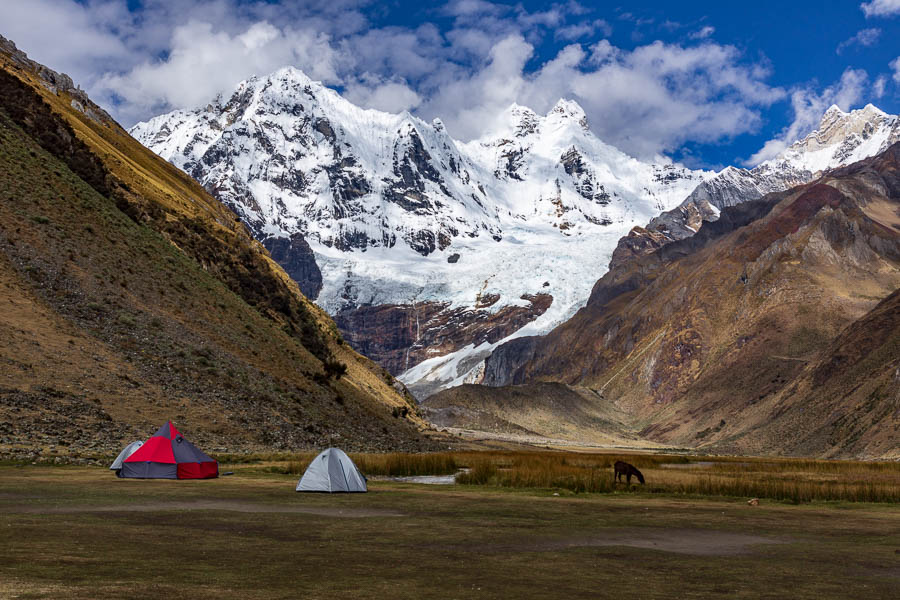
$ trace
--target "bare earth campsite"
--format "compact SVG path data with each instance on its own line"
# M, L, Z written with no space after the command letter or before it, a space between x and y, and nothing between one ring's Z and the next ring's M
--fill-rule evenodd
M729 2L474 0L0 0L0 600L225 599L647 599L900 600L900 0Z
M12 598L150 598L176 594L200 598L388 598L710 598L895 598L900 584L900 466L893 464L786 462L766 476L771 463L643 455L623 456L641 467L648 483L612 488L611 454L489 451L417 456L350 455L371 471L409 474L444 473L451 467L492 474L482 482L446 486L397 480L407 476L370 476L367 494L297 494L297 468L313 456L241 458L242 463L219 462L235 474L210 481L121 480L105 467L22 465L0 467L0 596ZM759 505L749 506L746 497L705 487L719 483L758 493ZM763 494L781 485L807 497L775 499Z

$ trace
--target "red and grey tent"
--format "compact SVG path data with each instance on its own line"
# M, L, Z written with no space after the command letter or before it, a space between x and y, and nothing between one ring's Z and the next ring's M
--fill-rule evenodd
M167 422L136 451L123 461L120 476L126 478L204 479L218 477L218 463L184 438L171 422Z

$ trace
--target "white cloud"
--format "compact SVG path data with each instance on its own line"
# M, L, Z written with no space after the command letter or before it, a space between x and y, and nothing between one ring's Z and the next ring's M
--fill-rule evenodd
M869 2L863 2L860 6L866 17L890 16L900 14L900 0L872 0Z
M872 86L872 94L875 99L881 99L884 95L887 82L887 77L884 75L880 75L875 81Z
M372 74L365 74L361 79L346 86L343 96L358 105L393 113L398 113L404 111L411 111L421 104L422 98L405 83L397 81L386 81Z
M705 26L698 31L692 33L688 36L692 39L705 39L711 36L715 32L715 28L712 26Z
M338 81L335 67L338 57L327 36L304 30L281 30L267 22L259 22L234 35L214 29L210 23L190 22L173 30L170 50L165 60L143 61L123 74L107 74L94 87L100 98L119 103L119 117L131 121L149 113L171 107L194 107L208 102L215 94L232 89L239 81L255 74L266 74L286 65L306 64L309 77L333 83Z
M612 28L608 22L602 19L598 19L593 21L583 21L554 29L554 38L572 41L592 36L599 32L606 37L612 35Z
M522 74L526 62L531 56L533 49L521 36L513 35L498 41L490 50L487 62L482 68L471 74L448 72L437 76L432 82L435 87L429 95L431 99L423 105L421 112L430 117L440 116L453 136L470 139L484 132L486 124L490 123L509 105L520 99L525 82Z
M828 107L835 104L845 112L862 99L867 83L868 77L865 71L848 68L843 73L839 81L818 93L811 87L793 90L791 94L791 103L794 114L794 121L774 139L770 140L745 163L749 166L754 166L766 160L773 158L787 147L794 141L803 137L815 129Z
M605 141L639 157L650 157L675 149L687 140L712 141L754 130L761 121L759 110L784 97L784 91L767 85L764 80L769 73L763 64L741 65L739 52L734 48L708 42L694 48L657 42L628 51L615 47L605 39L586 49L578 44L569 45L537 69L526 73L524 67L532 57L533 47L520 36L510 36L493 47L490 62L471 75L440 83L418 111L428 116L440 116L452 134L467 139L483 132L485 126L514 101L542 112L549 110L561 96L577 100L586 111L593 130Z
M124 4L112 2L88 2L84 4L69 1L41 0L4 0L0 13L2 17L2 33L27 52L34 59L55 69L72 75L78 83L88 87L96 77L96 73L112 67L121 62L135 60L137 56L120 37L111 32L109 26L115 22L127 22L128 18Z
M900 56L899 56L888 64L893 71L892 78L896 83L900 84Z
M858 31L857 34L839 44L836 49L836 53L840 55L845 50L850 47L857 45L867 47L873 46L878 40L882 32L880 28L869 28Z
M707 39L686 45L655 42L628 50L615 47L608 40L569 44L543 63L534 65L535 46L546 40L582 41L608 34L611 26L597 16L591 7L573 2L548 4L545 9L531 13L520 4L498 4L481 0L455 0L438 10L452 23L444 31L429 23L414 27L373 27L366 17L368 0L316 0L278 5L266 1L216 0L144 0L138 12L129 12L125 0L5 0L2 9L5 33L38 60L69 73L126 125L168 110L203 105L219 93L228 93L238 81L290 64L341 90L349 99L364 106L391 111L411 110L426 119L441 117L451 134L464 140L476 136L514 101L544 113L562 96L582 103L595 132L604 140L642 158L673 150L688 141L714 142L757 129L762 110L786 96L784 90L766 84L770 68L764 59L748 60L735 48L710 41L711 25L696 33ZM619 18L641 27L654 22L622 13Z

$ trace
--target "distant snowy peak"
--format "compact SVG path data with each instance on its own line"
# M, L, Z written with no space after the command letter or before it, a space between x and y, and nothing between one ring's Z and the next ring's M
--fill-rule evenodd
M603 226L660 210L706 176L671 164L647 165L602 142L590 132L584 110L574 101L562 99L544 116L514 103L505 113L498 130L465 145L452 140L439 118L427 123L407 113L393 114L359 108L295 68L285 67L268 76L242 81L227 100L221 96L205 107L191 111L177 111L134 126L133 136L195 177L237 211L261 239L301 234L313 242L342 251L403 244L422 255L447 248L453 239L484 237L498 241L512 221L533 220L533 216L555 214L553 226L567 235L579 232L579 224Z
M626 260L633 256L647 253L671 241L683 239L694 234L704 221L713 221L717 219L721 209L758 198L772 192L782 191L811 181L825 171L849 164L880 153L900 139L900 117L885 113L869 103L864 108L846 112L833 105L824 114L817 129L802 139L795 142L775 157L751 169L728 167L703 182L676 208L662 213L650 221L646 228L636 228L620 240L613 254L611 265Z
M495 224L488 223L483 194L468 165L439 120L429 124L407 113L395 114L361 109L295 68L283 68L266 77L255 77L239 84L227 102L220 98L204 108L193 111L177 111L134 126L131 133L147 146L194 176L242 215L258 237L291 235L298 232L325 245L343 250L394 245L400 240L423 255L445 246L454 235L494 234Z
M757 197L772 191L778 191L810 180L827 170L843 166L880 153L900 139L900 119L896 116L887 114L869 103L864 108L845 112L834 104L825 112L817 129L802 139L795 142L774 158L764 162L750 170L726 169L717 176L736 182L742 180L745 187L750 179L762 192ZM712 202L719 208L729 205Z
M818 173L825 170L848 164L879 153L900 139L900 119L895 115L889 115L871 104L867 104L864 108L845 112L835 105L831 106L825 113L817 129L801 140L794 143L773 160L766 162L778 164L789 163L795 168Z

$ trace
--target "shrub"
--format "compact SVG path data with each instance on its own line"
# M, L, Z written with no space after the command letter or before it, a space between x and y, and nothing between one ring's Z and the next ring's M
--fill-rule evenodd
M346 373L347 367L345 364L333 359L330 359L323 362L326 377L338 380Z

